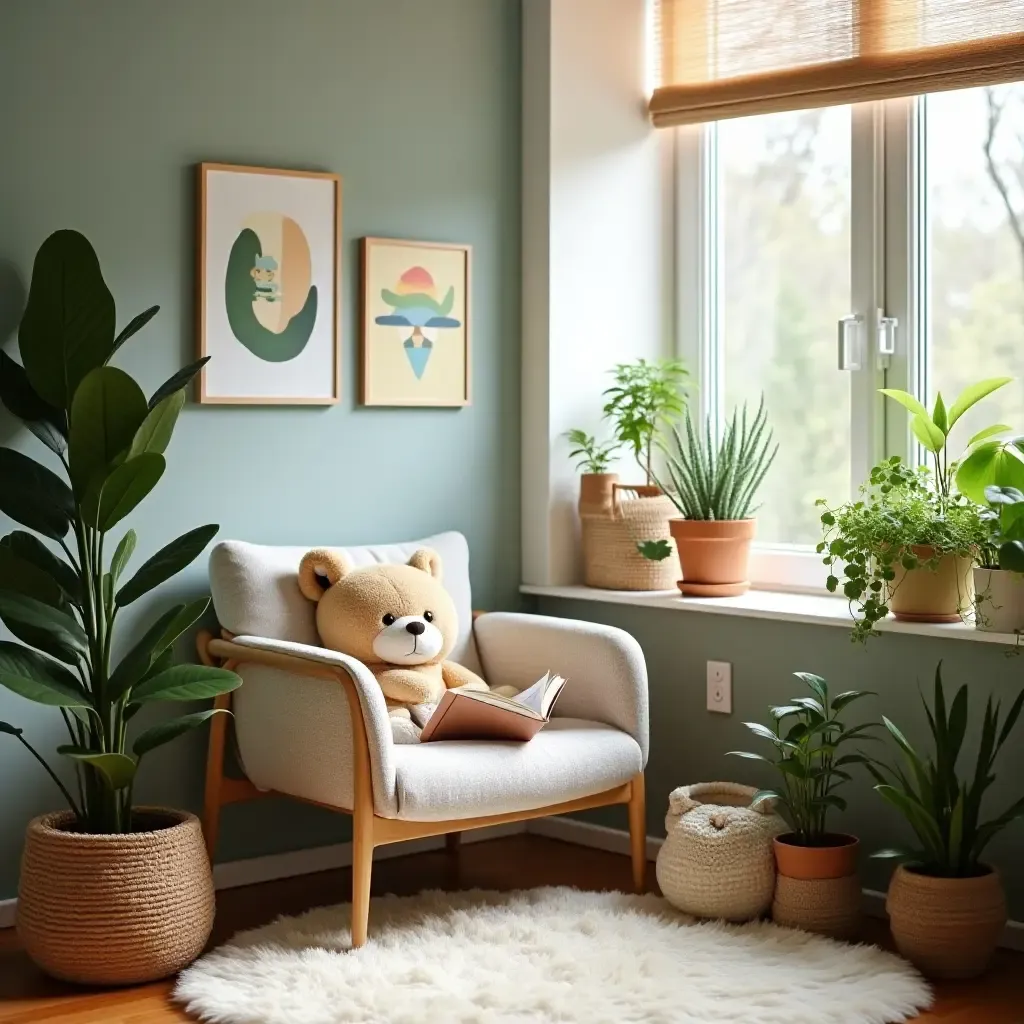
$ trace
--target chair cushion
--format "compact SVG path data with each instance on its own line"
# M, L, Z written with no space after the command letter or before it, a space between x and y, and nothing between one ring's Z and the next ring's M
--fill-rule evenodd
M209 573L214 606L221 625L235 635L246 634L319 646L313 605L298 589L297 572L301 557L312 547L334 547L345 552L356 566L404 562L420 547L430 547L439 553L443 564L443 582L457 607L461 635L449 658L479 672L479 665L472 639L472 614L468 545L462 533L451 531L418 540L393 544L342 547L318 542L303 546L270 546L230 540L219 543L210 552Z
M396 768L396 810L388 816L409 820L430 821L481 816L532 809L595 794L625 783L642 770L643 760L639 745L631 736L613 727L576 718L557 718L550 722L528 743L481 741L443 741L414 745L397 745L392 749Z

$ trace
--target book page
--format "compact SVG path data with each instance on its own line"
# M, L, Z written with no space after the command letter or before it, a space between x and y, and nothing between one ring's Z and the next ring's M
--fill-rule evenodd
M550 678L550 673L546 673L539 680L528 688L515 695L512 699L518 703L532 710L539 715L543 715L543 705L544 697Z

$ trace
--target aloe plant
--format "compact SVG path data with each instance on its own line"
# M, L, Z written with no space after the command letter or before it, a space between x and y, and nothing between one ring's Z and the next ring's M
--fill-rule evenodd
M1024 796L993 818L982 821L982 805L985 794L996 778L994 767L998 755L1012 733L1024 705L1024 690L1017 696L1003 720L1000 703L987 700L973 778L969 780L957 775L957 764L966 734L968 721L968 685L961 685L948 709L944 694L940 661L935 672L933 707L922 697L935 753L931 756L921 756L896 725L887 718L882 721L901 753L907 770L875 760L867 765L876 780L875 790L906 819L917 839L916 847L878 850L873 856L905 860L922 873L942 877L970 877L988 873L980 861L989 842L1015 819L1024 816Z
M189 383L206 360L200 360L174 374L148 398L131 376L108 364L113 354L159 312L153 305L116 333L115 305L92 246L80 233L60 230L45 240L35 259L27 304L19 329L20 363L0 352L0 401L53 453L69 482L19 451L0 447L0 511L35 533L17 529L0 540L0 618L20 643L0 640L0 685L27 699L59 710L70 740L56 751L74 765L76 796L15 725L0 721L0 732L18 740L46 770L73 810L77 828L94 833L120 833L132 829L132 792L140 761L153 749L201 725L216 711L199 711L151 726L135 736L129 751L128 724L146 704L210 698L240 685L237 674L212 667L173 664L172 643L205 613L209 597L169 608L154 621L114 667L111 652L119 612L176 574L199 555L219 528L211 524L188 531L157 551L125 583L121 582L137 544L135 530L125 530L109 558L108 534L154 490L165 470L165 456Z
M688 417L684 422L685 440L677 428L673 429L674 451L666 449L669 485L658 483L685 518L695 520L738 520L748 518L757 510L753 500L778 451L778 445L772 446L773 432L768 426L763 395L756 414L750 420L746 403L733 413L720 442L716 444L713 439L710 419L705 420L703 433L697 432Z

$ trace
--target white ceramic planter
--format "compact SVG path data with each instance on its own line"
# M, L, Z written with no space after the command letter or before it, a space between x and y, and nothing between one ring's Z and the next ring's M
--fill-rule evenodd
M976 626L979 630L1008 633L1024 630L1024 576L1005 570L975 567L973 571L975 590Z

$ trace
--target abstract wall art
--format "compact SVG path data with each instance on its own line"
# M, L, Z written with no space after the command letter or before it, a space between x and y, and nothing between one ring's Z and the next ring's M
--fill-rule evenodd
M363 238L361 248L362 280L361 400L364 405L450 407L470 404L470 346L469 311L471 251L470 246L380 238Z
M204 163L199 166L199 355L212 357L200 375L200 402L226 404L333 404L339 397L339 291L341 219L341 179L334 174Z

